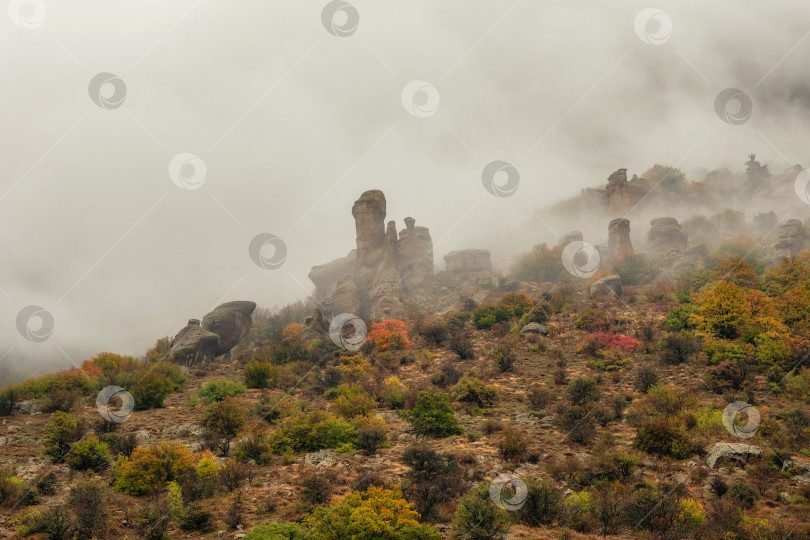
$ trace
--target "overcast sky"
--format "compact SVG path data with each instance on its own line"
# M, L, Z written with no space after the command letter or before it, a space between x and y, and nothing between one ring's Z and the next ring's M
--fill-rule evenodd
M345 7L323 1L89 1L32 3L14 0L0 23L2 148L0 167L0 348L5 362L79 362L102 350L141 355L159 336L170 335L223 301L248 298L267 308L305 298L313 287L306 277L310 267L344 255L355 245L351 204L365 189L382 188L388 200L388 220L411 216L431 229L438 268L447 251L468 247L488 248L501 255L527 250L548 234L532 212L604 180L617 167L639 174L656 162L679 165L696 181L705 170L726 166L739 170L751 151L776 172L796 163L808 164L808 79L810 8L805 0L772 2L728 0L639 3L633 0L483 2L470 0L389 2L358 0ZM739 126L723 122L715 112L715 97L726 88L738 88L753 100L751 118ZM510 163L521 175L514 196L495 197L482 186L482 169L495 159ZM287 247L286 260L276 269L261 269L248 254L249 242L260 233L275 234ZM18 333L18 313L33 304L53 315L53 334L38 343ZM181 168L188 190L172 181L169 163L183 152L199 157Z

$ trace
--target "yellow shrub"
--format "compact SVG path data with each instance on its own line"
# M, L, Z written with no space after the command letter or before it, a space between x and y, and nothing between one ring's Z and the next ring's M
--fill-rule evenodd
M136 448L129 458L120 458L116 466L116 489L128 494L138 496L146 494L154 488L162 488L169 482L179 479L186 471L194 468L194 457L191 451L184 446L173 442L162 442L157 445Z

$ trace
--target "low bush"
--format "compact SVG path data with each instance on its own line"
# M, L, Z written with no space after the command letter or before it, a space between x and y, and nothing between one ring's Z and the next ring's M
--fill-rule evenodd
M247 388L261 389L264 388L274 388L277 383L277 379L278 375L277 370L272 364L263 361L251 360L245 365L244 376L244 383Z
M412 410L405 412L405 416L409 419L414 429L420 433L438 437L444 437L463 433L453 414L453 408L446 393L430 393L423 391L420 392Z
M497 447L503 459L507 461L513 461L511 460L521 461L525 459L528 448L528 442L525 436L522 432L511 426L508 426L502 430L501 438L497 441Z
M0 416L8 416L12 414L18 398L16 389L12 388L7 388L0 390Z
M649 453L680 459L686 459L692 455L692 445L682 427L673 421L666 419L662 419L645 423L637 433L634 443L634 447Z
M237 435L245 422L245 413L233 399L213 402L204 412L200 423L205 430L206 440L212 448L219 449L223 455L228 455L230 443Z
M342 385L336 390L337 398L330 406L330 410L343 417L349 419L359 416L363 416L368 414L375 409L377 405L374 399L363 389L355 386L347 385Z
M218 401L224 400L225 398L237 396L243 394L246 390L243 385L224 378L219 378L207 382L198 392L199 397L209 404Z
M385 423L382 419L374 418L363 418L358 420L356 446L371 456L380 448L386 446L387 442L387 436L385 427Z
M376 350L382 351L407 349L410 345L407 330L403 321L392 319L385 319L380 322L373 322L366 338L366 342L373 345Z
M107 444L95 437L91 437L72 444L69 452L66 457L65 462L73 469L79 471L89 470L98 471L110 462L109 448Z
M179 520L179 525L182 530L187 531L195 531L203 533L210 532L215 529L216 520L214 514L199 502L193 502L187 506Z
M272 450L270 445L267 440L267 436L263 433L252 433L236 443L234 451L234 458L240 461L245 462L253 459L258 465L265 466L270 464L272 456Z
M475 377L469 376L463 376L452 389L452 395L455 400L465 402L474 403L482 407L489 407L493 405L498 395L498 390L496 386L487 384Z
M464 473L461 469L457 460L454 456L440 453L425 445L409 446L404 452L402 460L411 470L403 477L403 489L407 499L412 502L424 521L432 522L443 521L449 519L453 501L464 488Z
M583 376L579 376L568 383L566 390L566 395L570 403L575 406L581 406L597 400L599 396L599 390L597 381L591 377Z
M179 480L187 470L195 468L194 457L190 450L184 446L173 442L163 442L147 447L139 447L134 450L130 458L121 457L117 460L115 468L116 477L115 484L116 489L130 495L138 496L146 494L152 490L165 487L167 482Z
M491 357L497 368L502 372L507 372L512 370L516 357L514 353L510 347L505 345L498 345L490 354Z
M527 398L531 406L535 409L543 409L554 400L554 396L552 392L544 387L537 385L531 387L528 393Z
M753 508L754 505L759 498L759 493L751 486L743 482L738 482L730 486L727 494L733 501L741 507L747 509Z
M273 452L277 454L282 454L286 452L315 451L327 448L335 448L343 444L355 444L357 435L356 429L353 424L330 413L323 411L314 411L307 414L299 414L286 418L275 431L270 434L268 441Z
M636 370L634 384L635 388L640 392L646 394L650 388L656 385L658 381L658 374L654 367L648 364L641 364Z
M546 480L537 480L529 477L526 481L527 491L524 504L517 512L517 517L520 522L533 527L552 524L559 516L562 508L563 494L561 490Z

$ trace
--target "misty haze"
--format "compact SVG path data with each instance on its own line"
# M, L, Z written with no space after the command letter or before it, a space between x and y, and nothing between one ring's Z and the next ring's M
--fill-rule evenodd
M10 0L0 28L5 99L0 102L5 129L0 186L0 315L0 536L62 538L224 536L253 539L400 538L726 538L807 538L810 486L810 326L810 82L810 9L806 2L541 2L425 1L215 2L208 0L58 3L51 0ZM376 516L360 524L335 524L344 509ZM149 461L167 458L173 470L149 477ZM396 527L384 519L386 505L399 508Z

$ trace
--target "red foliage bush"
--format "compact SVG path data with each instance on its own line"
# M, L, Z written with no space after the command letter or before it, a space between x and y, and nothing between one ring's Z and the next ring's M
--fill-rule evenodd
M382 351L390 350L405 349L410 345L407 331L403 321L392 319L386 319L380 322L374 322L371 329L366 338L366 342L373 344L375 349Z
M628 336L609 332L602 332L600 333L594 333L590 334L580 342L577 351L586 353L592 355L601 350L609 350L607 349L618 350L627 353L635 352L641 348L641 341Z

